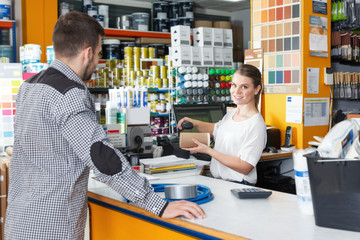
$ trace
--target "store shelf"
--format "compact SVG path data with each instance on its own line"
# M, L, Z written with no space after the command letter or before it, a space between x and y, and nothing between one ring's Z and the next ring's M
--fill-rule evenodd
M169 116L169 112L161 113L155 112L151 112L150 115L152 117L168 117Z
M105 28L105 34L106 36L119 37L140 37L159 38L164 38L169 39L171 38L171 34L170 33L166 33L149 31L145 31L129 30L124 30L112 28Z
M17 51L16 44L16 22L13 20L0 20L0 27L2 30L9 29L11 30L11 45L13 48L13 54L12 52L13 58L13 62L16 63L17 61L17 56L16 49Z
M88 88L90 92L90 93L95 94L107 94L110 88Z
M0 20L0 27L3 29L9 29L13 27L13 23L15 23L15 21L11 20Z
M164 93L169 92L174 90L176 89L164 88L148 88L148 92L151 93L162 92L166 92Z

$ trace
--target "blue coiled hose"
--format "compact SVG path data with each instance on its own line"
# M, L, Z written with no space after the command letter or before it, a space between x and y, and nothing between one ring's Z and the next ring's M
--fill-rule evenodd
M185 200L189 201L194 202L200 205L208 202L212 200L213 200L214 196L211 192L210 188L207 187L202 185L197 185L197 197L195 198L190 198ZM152 188L153 187L155 192L164 192L164 187L167 185L176 185L174 184L152 184ZM176 201L181 200L183 199L169 199L165 198L165 200L170 202L172 201Z

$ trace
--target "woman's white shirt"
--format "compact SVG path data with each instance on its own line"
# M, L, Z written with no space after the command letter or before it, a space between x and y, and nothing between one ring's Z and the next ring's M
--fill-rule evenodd
M232 109L224 116L222 120L215 124L213 132L215 143L214 150L229 155L238 157L242 160L254 166L250 173L246 175L240 173L224 165L212 157L210 168L212 175L216 178L221 178L226 180L245 181L255 184L257 180L256 165L260 158L263 150L265 147L267 138L266 131L266 125L260 113L255 114L250 118L240 122L233 121L233 115L236 113L237 109Z

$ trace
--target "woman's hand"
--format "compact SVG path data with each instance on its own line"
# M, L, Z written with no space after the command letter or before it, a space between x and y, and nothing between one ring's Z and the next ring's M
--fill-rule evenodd
M178 123L177 128L180 130L182 130L182 128L181 124L186 121L188 122L192 122L194 126L194 124L193 119L186 117L182 118Z
M193 138L192 140L196 145L197 143L197 146L192 148L182 148L185 150L189 151L193 153L205 153L210 155L209 152L211 149L211 148L204 144Z

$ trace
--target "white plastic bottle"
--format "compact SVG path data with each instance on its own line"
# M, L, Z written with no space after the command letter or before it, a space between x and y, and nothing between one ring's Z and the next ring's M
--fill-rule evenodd
M142 87L141 90L141 107L147 107L148 105L148 91L146 87Z
M106 116L106 124L116 124L117 122L117 106L116 102L107 101L106 104L106 108L105 112Z
M301 212L306 215L313 215L313 209L311 193L310 189L310 185L308 167L306 158L302 155L316 151L312 148L304 149L306 150L301 149L297 150L293 153L294 167L296 190L298 202L298 206Z

